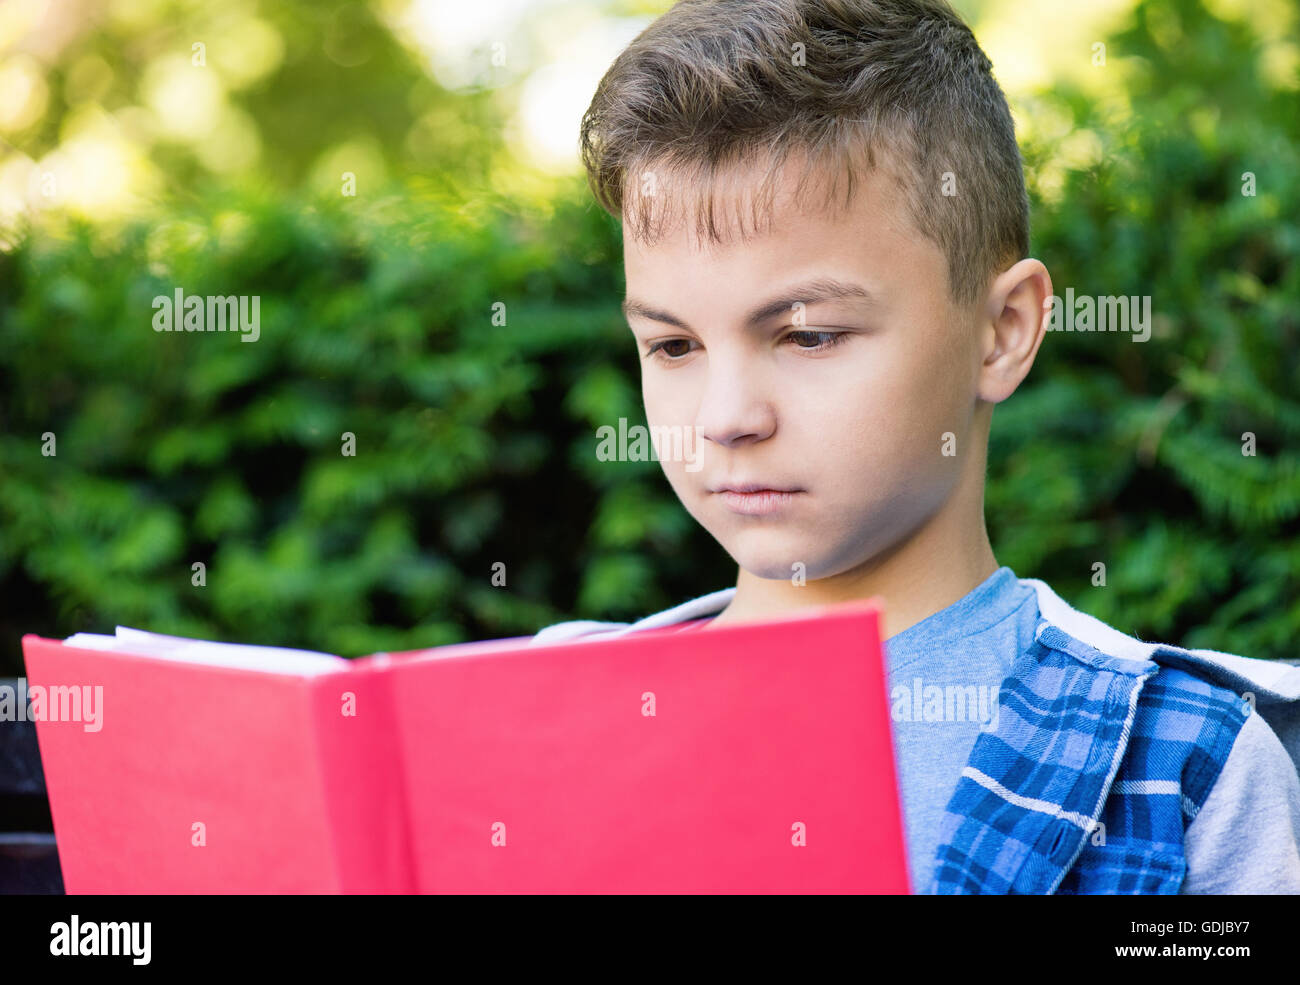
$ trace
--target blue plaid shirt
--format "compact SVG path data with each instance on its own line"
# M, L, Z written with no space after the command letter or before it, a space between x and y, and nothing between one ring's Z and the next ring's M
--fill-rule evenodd
M980 735L944 814L932 893L1177 893L1185 871L1183 840L1185 824L1197 814L1228 756L1249 709L1236 693L1178 669L1159 667L1157 662L1110 657L1046 622L1039 626L1035 646L1014 665L1002 688L997 729Z

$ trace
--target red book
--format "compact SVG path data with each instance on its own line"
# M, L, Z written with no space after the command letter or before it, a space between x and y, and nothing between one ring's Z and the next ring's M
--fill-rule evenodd
M532 645L527 637L349 659L302 651L189 641L120 628L116 637L23 638L28 684L66 890L73 894L218 893L907 893L909 888L876 602L846 603L770 621L687 632L676 626L618 637Z

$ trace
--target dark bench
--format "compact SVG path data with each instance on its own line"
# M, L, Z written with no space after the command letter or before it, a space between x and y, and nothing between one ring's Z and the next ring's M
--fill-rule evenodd
M34 723L28 721L0 721L0 894L62 894L64 890ZM12 678L0 678L0 688L4 693L26 695L25 682Z

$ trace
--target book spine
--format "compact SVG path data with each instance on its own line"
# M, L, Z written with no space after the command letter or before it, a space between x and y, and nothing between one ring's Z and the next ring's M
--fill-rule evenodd
M403 766L390 678L385 662L368 660L340 672L322 675L310 681L324 792L334 844L337 892L367 894L413 894L417 889Z

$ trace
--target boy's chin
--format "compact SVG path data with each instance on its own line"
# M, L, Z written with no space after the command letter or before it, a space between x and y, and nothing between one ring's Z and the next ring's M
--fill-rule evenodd
M863 545L856 541L847 544L830 539L812 541L806 530L780 532L770 531L749 531L745 536L733 536L720 542L738 566L753 577L774 581L784 581L798 586L852 571L863 563L864 554Z
M769 547L761 550L738 548L733 544L727 551L736 563L750 575L767 580L786 581L798 584L822 576L826 565L818 554L810 555L806 543L801 549L793 544L787 552Z

